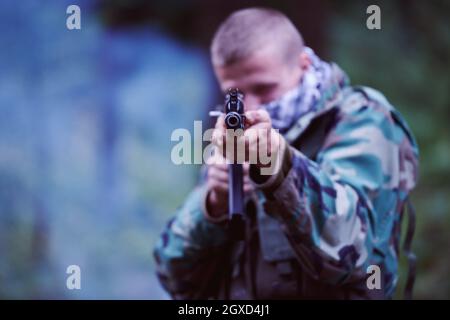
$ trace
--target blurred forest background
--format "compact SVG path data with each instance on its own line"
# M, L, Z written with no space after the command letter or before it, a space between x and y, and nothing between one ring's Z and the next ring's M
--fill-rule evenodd
M404 115L416 135L421 151L420 182L413 196L417 211L417 230L414 247L419 259L415 298L450 299L450 125L450 2L443 1L275 1L118 0L98 1L79 0L43 1L24 0L0 2L0 298L125 299L168 299L156 279L151 251L164 225L195 183L198 166L174 166L170 160L170 134L174 128L193 128L193 119L206 119L206 110L222 100L209 63L208 51L209 41L220 22L235 9L257 5L278 8L287 14L300 29L307 43L325 59L337 62L350 75L353 84L364 84L381 90ZM66 267L72 264L80 265L82 274L81 290L67 290L66 285ZM66 30L66 8L70 3L81 6L81 30ZM381 30L368 30L366 9L372 3L381 7ZM406 277L403 265L401 278Z

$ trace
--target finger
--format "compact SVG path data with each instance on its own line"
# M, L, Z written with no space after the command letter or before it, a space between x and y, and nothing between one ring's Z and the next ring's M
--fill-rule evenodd
M226 160L220 153L220 152L217 147L216 147L213 154L210 158L207 159L207 162L206 162L209 167L214 167L223 171L227 171L228 170L228 166Z
M267 130L267 131L272 128L272 124L271 121L263 121L255 123L245 129L261 130Z
M257 123L264 122L271 122L271 119L269 113L264 109L257 109L259 110L255 110L247 111L245 114L246 123L250 126L251 126Z
M254 186L251 184L244 184L243 189L244 193L248 194L254 191Z
M227 171L215 168L211 168L208 172L208 179L213 179L218 181L222 183L228 183L228 173Z
M244 175L248 175L249 174L250 164L247 162L246 161L243 165L243 171Z
M225 120L224 121L225 117L226 116L222 115L218 117L216 122L215 127L216 129L220 129L224 130L226 129Z
M215 145L221 150L222 146L224 145L225 139L225 135L226 131L221 128L215 128L212 134L211 142Z
M215 190L216 192L223 193L228 193L228 183L224 183L216 180L208 180L208 188L211 190Z
M243 182L245 183L243 184L247 184L252 185L252 182L249 176L244 176Z
M251 136L247 137L246 141L246 145L245 147L247 154L247 160L253 164L255 164L255 160L256 162L258 158L258 146L259 148L261 142L259 141L257 136L255 135L256 136Z
M271 129L267 129L265 128L263 129L259 129L256 134L248 131L245 137L246 141L246 147L251 149L255 149L263 147L266 147L266 151L268 146L269 147L270 147L272 142L272 138L277 138L277 136L273 135L272 134Z

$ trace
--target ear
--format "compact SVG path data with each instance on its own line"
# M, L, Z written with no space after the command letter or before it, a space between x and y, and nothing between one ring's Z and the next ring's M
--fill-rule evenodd
M310 57L309 57L307 53L304 50L300 53L299 58L299 62L300 68L304 71L308 68L311 63Z

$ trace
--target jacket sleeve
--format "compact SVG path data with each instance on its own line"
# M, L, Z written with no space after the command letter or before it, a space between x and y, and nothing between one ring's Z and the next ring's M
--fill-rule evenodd
M395 124L388 111L376 111L366 106L361 106L341 115L337 123L328 135L315 161L310 160L303 154L286 143L281 168L276 174L265 179L255 167L251 166L251 176L254 182L258 184L266 198L265 211L279 220L282 228L296 254L298 260L312 277L331 284L342 284L359 280L366 276L366 269L373 259L375 241L379 243L389 243L396 214L393 213L398 206L394 190L408 178L408 172L402 172L401 167L411 168L400 163L401 158L399 145L404 144L406 138ZM383 224L379 225L375 204L379 205L380 199L385 202L389 212L383 219Z
M203 299L207 298L209 286L214 284L213 277L219 277L218 270L221 270L219 260L224 258L224 249L227 242L227 235L224 226L219 223L210 222L205 215L204 204L206 185L200 185L191 192L182 207L178 209L174 218L169 221L158 241L154 251L154 256L156 263L157 275L162 285L174 299Z

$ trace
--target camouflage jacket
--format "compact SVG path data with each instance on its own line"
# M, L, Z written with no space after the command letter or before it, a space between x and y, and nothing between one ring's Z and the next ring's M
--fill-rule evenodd
M251 176L258 188L254 196L257 214L257 226L262 227L267 220L274 221L287 241L274 237L276 243L271 243L271 237L259 235L259 247L267 261L293 257L302 273L314 280L311 285L323 284L327 288L337 288L338 293L334 298L348 298L352 295L339 295L339 288L364 285L369 265L380 266L382 277L382 297L391 297L396 289L400 233L400 218L403 205L408 194L416 184L418 163L418 148L410 131L401 116L379 92L369 88L346 86L327 92L314 111L302 117L284 136L289 145L284 156L282 170L262 183L256 173ZM165 289L175 298L196 298L221 297L216 292L221 285L215 283L225 276L224 269L233 262L230 252L230 238L225 224L211 222L205 213L205 185L201 180L199 185L192 191L173 219L169 221L154 250L158 276ZM323 139L316 141L317 133L307 135L313 125L322 122L323 117L332 114L322 132ZM302 150L303 143L315 147L317 151ZM277 246L289 246L289 252L277 251Z

